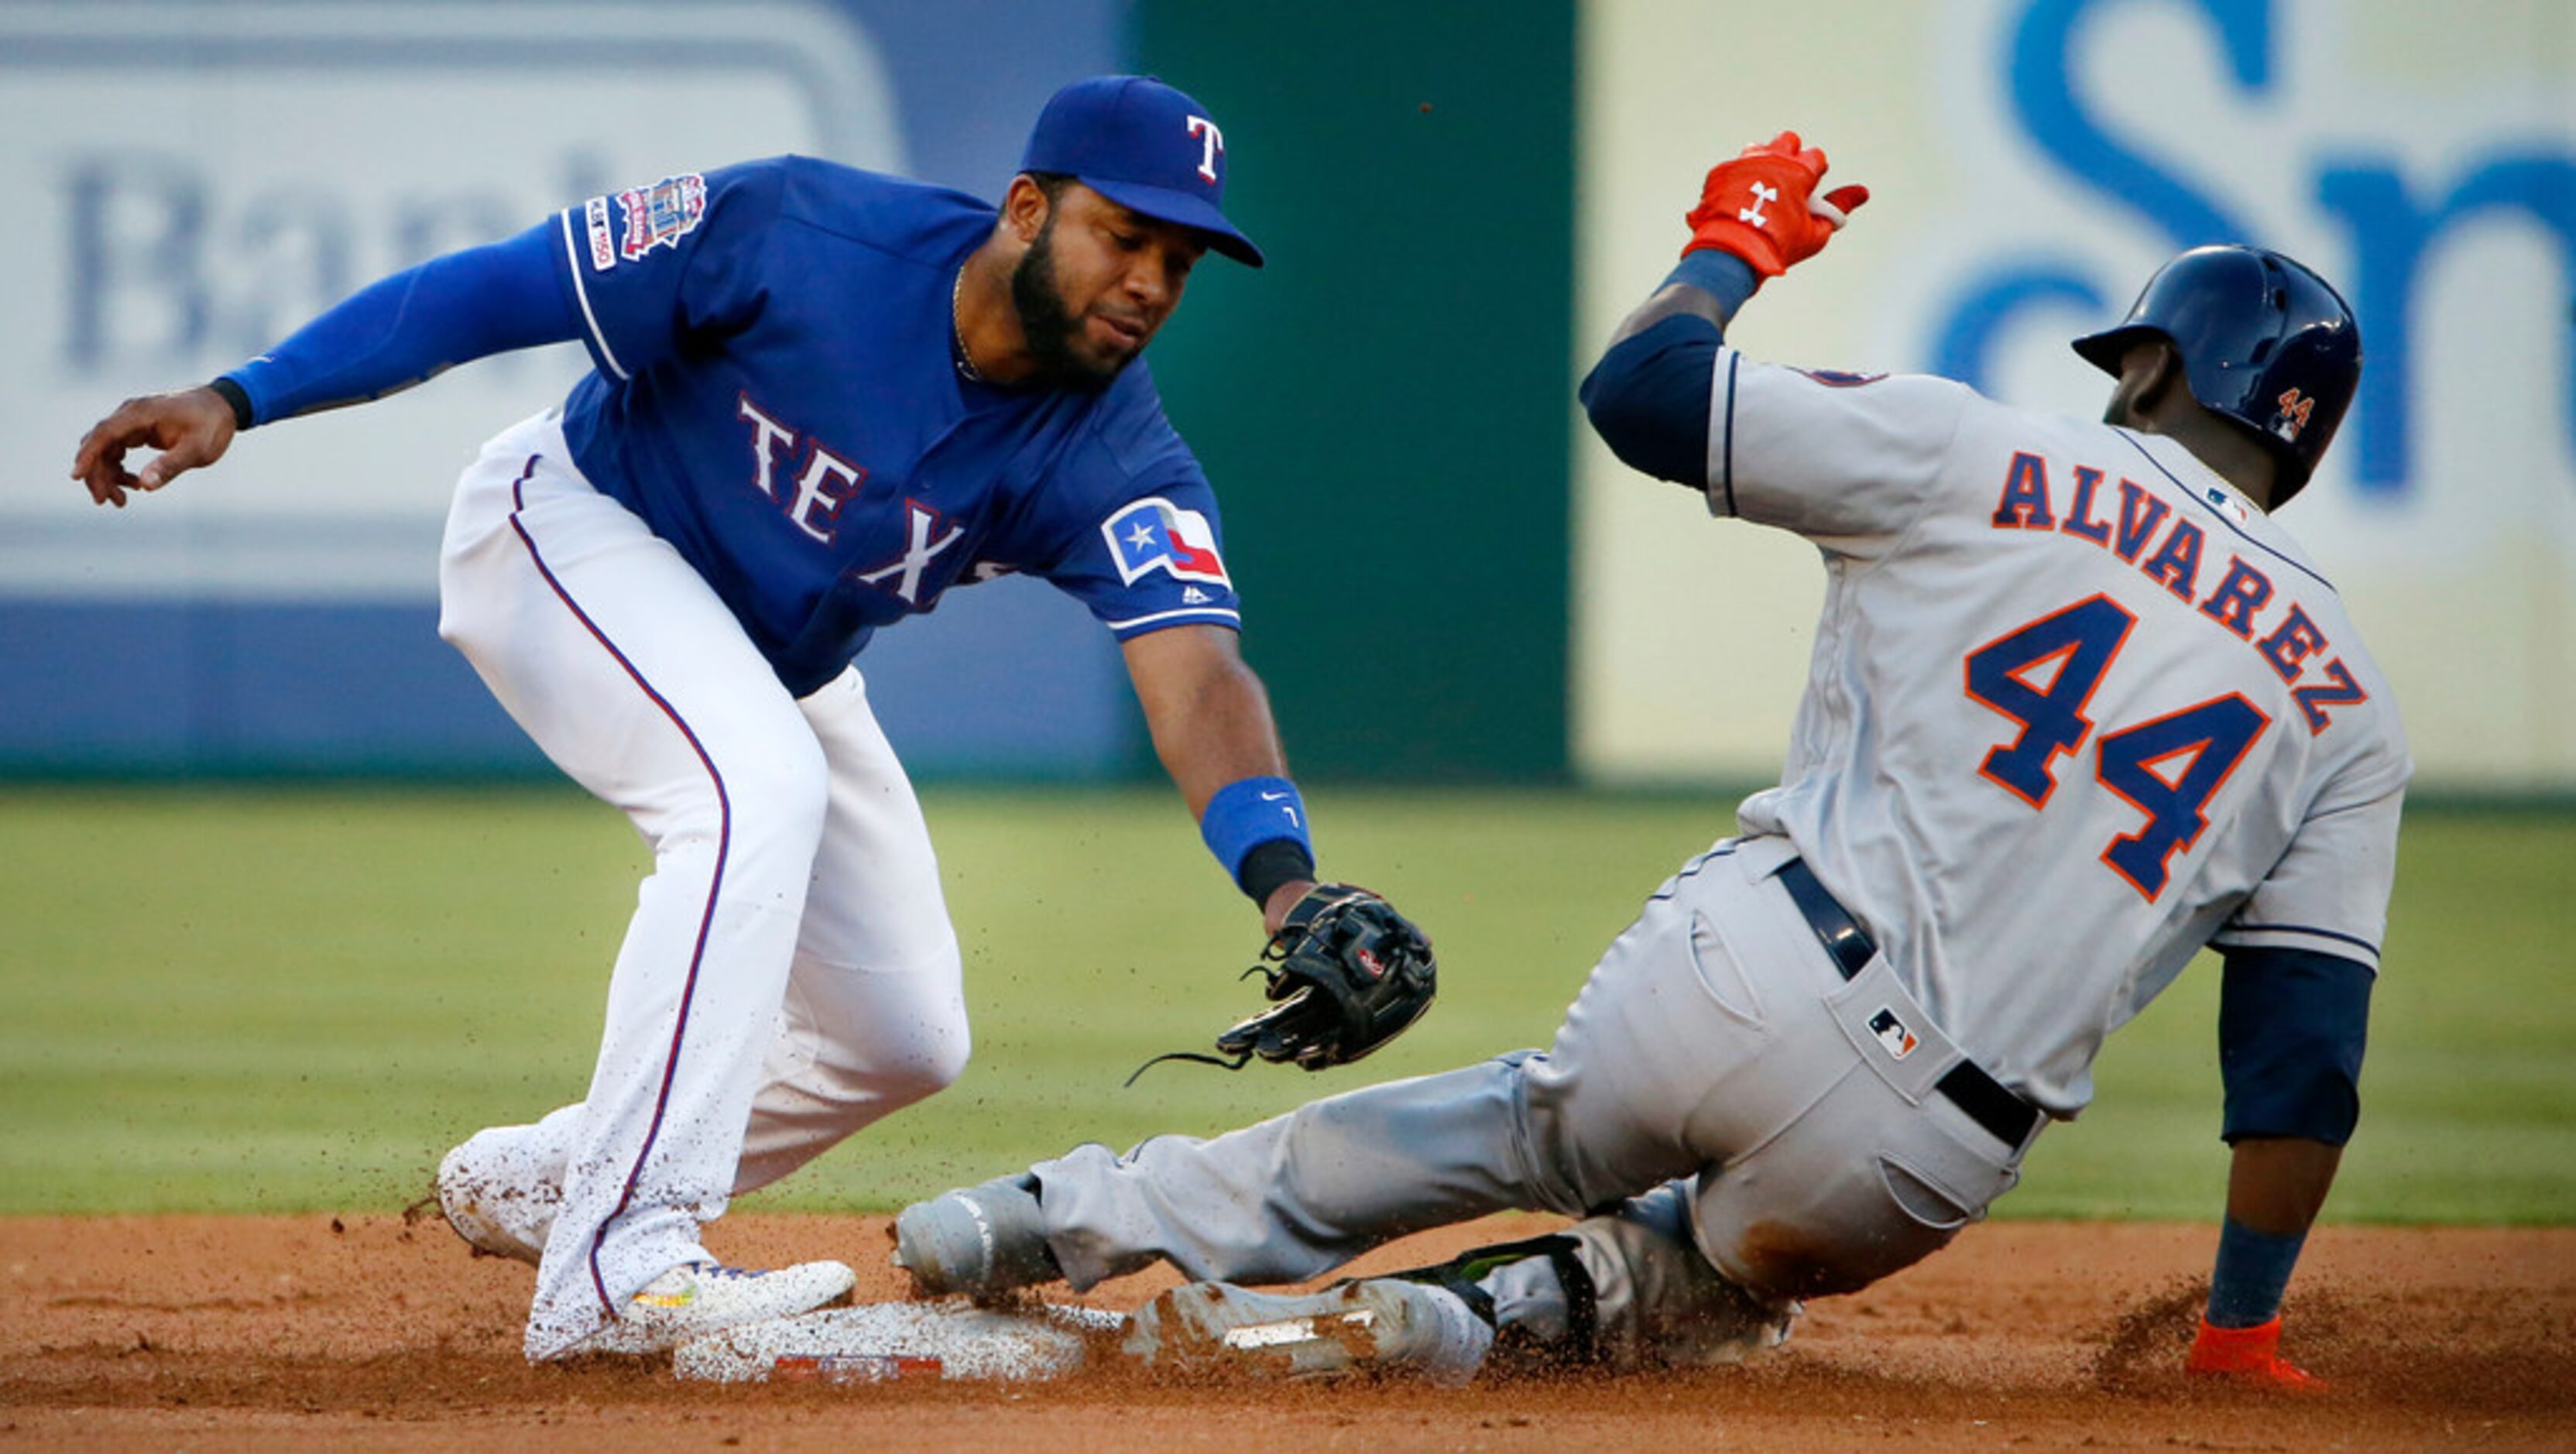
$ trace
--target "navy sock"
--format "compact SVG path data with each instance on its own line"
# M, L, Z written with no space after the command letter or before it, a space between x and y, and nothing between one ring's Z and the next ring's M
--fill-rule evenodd
M2303 1246L2305 1234L2273 1235L2250 1229L2230 1217L2223 1224L2208 1304L2207 1321L2220 1328L2241 1328L2258 1326L2276 1316L2288 1281Z

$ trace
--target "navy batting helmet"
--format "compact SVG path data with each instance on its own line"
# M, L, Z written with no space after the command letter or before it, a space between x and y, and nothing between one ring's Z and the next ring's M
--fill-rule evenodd
M2140 337L2163 337L2178 349L2192 395L2202 406L2253 431L2275 455L2281 474L2272 504L2284 502L2302 488L2330 442L2356 391L2362 360L2358 324L2342 297L2314 271L2278 253L2246 245L2196 247L2173 258L2150 279L2125 319L2113 328L2073 340L2076 352L2116 378L2124 352Z

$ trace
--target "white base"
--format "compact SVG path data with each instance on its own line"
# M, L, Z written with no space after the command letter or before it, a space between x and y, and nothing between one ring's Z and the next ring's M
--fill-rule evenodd
M842 1307L739 1327L689 1340L674 1350L674 1372L681 1379L727 1382L789 1381L876 1382L898 1379L1037 1381L1061 1377L1083 1364L1086 1334L1117 1334L1127 1320L1108 1310L1051 1305L1030 1313L996 1312L961 1303L889 1302Z

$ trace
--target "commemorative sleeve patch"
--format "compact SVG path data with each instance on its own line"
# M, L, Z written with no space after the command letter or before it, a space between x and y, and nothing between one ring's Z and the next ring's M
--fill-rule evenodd
M1231 587L1217 548L1213 526L1203 513L1176 506L1161 497L1148 497L1129 504L1104 521L1101 528L1124 583L1131 585L1151 572L1160 571L1179 580L1211 583Z
M706 188L702 174L692 173L666 178L647 187L625 190L616 197L625 224L617 247L621 260L636 261L658 247L673 246L702 222L706 206Z

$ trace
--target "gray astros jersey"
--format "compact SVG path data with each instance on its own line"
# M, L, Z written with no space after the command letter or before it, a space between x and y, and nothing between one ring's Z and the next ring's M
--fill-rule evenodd
M2319 951L2377 967L2409 759L2390 693L2328 581L2275 524L2173 440L2001 406L1956 383L1925 376L1862 378L1765 365L1728 348L1719 352L1709 448L1710 510L1799 532L1823 551L1829 587L1782 783L1740 809L1745 833L1787 835L1882 947L1930 1016L1998 1077L2061 1117L2085 1104L2097 1049L2210 943Z

